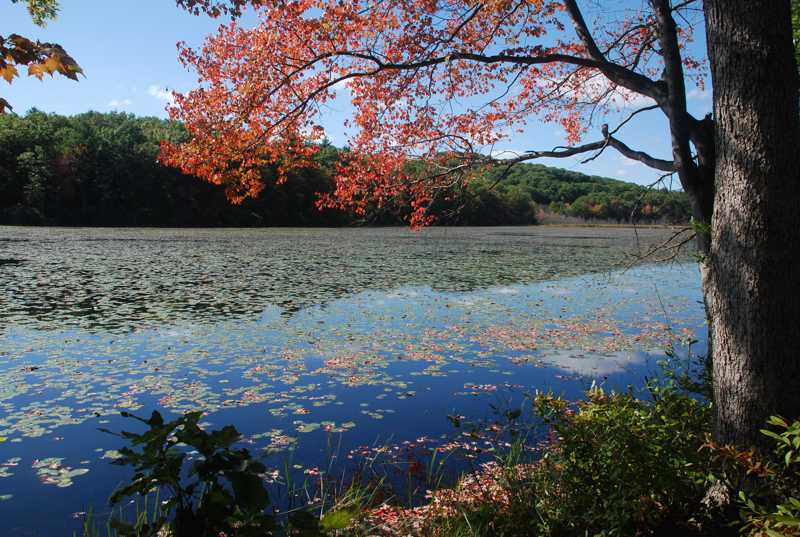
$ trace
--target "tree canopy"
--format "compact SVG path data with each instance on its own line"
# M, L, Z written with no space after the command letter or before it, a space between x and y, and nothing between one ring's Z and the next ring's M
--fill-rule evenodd
M156 162L160 141L184 141L188 137L182 125L172 121L119 113L86 113L69 117L32 111L22 117L11 113L0 117L0 224L227 226L334 226L364 224L403 224L411 210L407 199L398 199L382 207L370 206L364 215L331 209L317 210L317 194L333 192L337 163L348 152L324 143L317 148L313 166L292 171L289 182L275 184L275 167L265 167L260 171L267 193L238 205L229 204L221 187L200 181ZM467 190L443 196L431 210L443 224L488 225L534 224L539 208L582 218L650 222L685 222L689 216L688 201L684 193L651 190L629 183L538 165L523 165L504 177L490 174L475 179Z
M604 129L600 140L580 144L595 117L635 104L633 114L679 108L688 130L683 151L689 148L689 133L699 140L701 123L686 112L684 80L689 79L702 86L703 63L685 54L676 67L680 86L671 92L659 77L664 67L665 50L679 52L691 39L698 19L694 2L654 2L652 9L626 9L610 17L597 10L589 21L574 1L437 2L414 0L388 3L372 0L345 3L332 0L218 2L185 0L182 4L191 9L217 12L223 4L237 9L248 3L258 15L259 23L250 29L233 22L221 26L199 51L182 46L180 61L198 72L202 87L176 98L171 117L184 121L192 139L185 144L165 144L161 160L217 184L223 184L234 202L259 193L264 187L257 170L265 164L277 164L279 182L292 167L307 165L324 130L317 122L318 110L342 91L349 92L355 112L350 126L357 130L349 142L353 157L340 165L334 194L323 198L322 204L362 211L371 203L383 204L399 195L410 197L414 207L412 224L430 223L429 208L444 189L469 183L484 165L502 165L490 157L494 144L509 138L534 117L557 123L564 127L570 147L527 151L510 160L519 162L544 157L563 157L612 149L667 173L697 167L687 152L680 161L655 158L630 147L617 137L622 125ZM421 160L427 164L425 181L406 174L408 160ZM670 43L661 42L664 15L677 22L669 32ZM603 27L596 38L589 29Z

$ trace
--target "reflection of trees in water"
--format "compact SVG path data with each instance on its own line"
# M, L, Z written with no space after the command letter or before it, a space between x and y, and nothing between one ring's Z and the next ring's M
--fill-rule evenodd
M144 325L186 321L207 322L233 317L257 315L270 305L279 306L287 317L307 307L366 290L385 290L420 285L438 291L468 291L484 287L572 276L615 269L636 244L631 229L605 228L439 228L417 233L395 228L361 229L179 230L82 230L6 228L0 234L24 236L27 240L3 241L0 236L0 259L20 259L24 261L0 265L0 316L6 325L27 325L45 328L72 326L110 330L128 330ZM644 228L638 232L641 249L663 239L670 231Z

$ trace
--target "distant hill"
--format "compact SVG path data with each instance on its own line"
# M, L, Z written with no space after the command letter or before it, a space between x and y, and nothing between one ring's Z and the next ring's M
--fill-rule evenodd
M319 156L320 168L297 171L284 185L273 185L269 180L261 197L236 206L229 204L220 188L155 163L160 140L180 141L186 134L180 124L152 117L136 117L128 114L90 112L70 117L33 111L24 116L0 115L0 224L107 226L329 226L402 224L410 209L401 201L390 207L376 208L363 218L332 210L318 211L314 205L317 192L330 192L332 185L331 175L340 150L325 144ZM649 190L631 183L533 164L519 164L499 184L494 171L472 182L466 192L455 193L432 207L440 223L454 225L505 225L532 224L544 213L621 222L637 221L674 223L688 221L689 209L685 193Z
M687 222L691 213L688 196L683 192L652 189L615 179L597 176L591 176L573 171L533 164L523 163L513 168L498 188L509 191L517 190L527 193L535 203L554 213L589 219L603 219L619 222L641 221L674 223Z

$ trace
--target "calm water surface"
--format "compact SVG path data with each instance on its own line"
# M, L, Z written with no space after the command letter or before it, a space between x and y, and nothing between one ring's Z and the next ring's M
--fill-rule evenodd
M446 415L489 416L490 407L525 391L550 389L575 397L594 380L617 387L640 383L669 345L690 334L704 337L698 269L689 261L624 269L629 256L665 239L670 231L622 228L436 228L417 233L402 229L298 229L230 230L84 229L0 227L0 535L69 536L81 523L72 513L104 508L109 494L130 472L108 464L120 440L96 430L130 428L119 416L121 409L146 414L156 408L167 414L203 408L212 427L233 423L268 466L280 468L289 457L298 470L324 464L332 436L343 453L363 445L425 437L445 442L455 435Z

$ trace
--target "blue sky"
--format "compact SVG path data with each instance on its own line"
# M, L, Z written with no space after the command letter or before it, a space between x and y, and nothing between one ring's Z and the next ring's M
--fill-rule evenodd
M197 85L196 77L182 68L177 59L176 44L179 40L198 46L205 36L215 30L220 21L190 15L175 6L173 0L62 0L60 16L43 29L33 25L24 6L3 1L0 35L14 33L62 44L84 69L86 75L78 83L59 77L47 77L42 81L26 77L17 78L10 87L0 82L0 95L7 99L19 114L33 107L50 112L74 114L90 110L105 111L118 110L140 115L166 116L164 109L171 89L188 90ZM580 158L544 160L538 162L592 174L603 175L644 184L650 182L660 174L637 163L623 158L609 149L604 155L588 164L580 164ZM670 158L667 124L660 112L644 115L630 124L620 136L627 144L662 158ZM517 151L535 149L549 149L564 142L559 126L532 120L525 132L496 148ZM343 145L347 140L342 125L350 110L345 91L330 107L320 121L334 144ZM711 110L710 92L691 88L689 97L690 109L700 117ZM703 35L698 35L695 50L702 54ZM587 139L595 139L597 135L590 133Z

